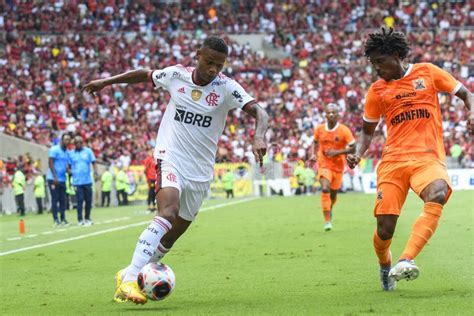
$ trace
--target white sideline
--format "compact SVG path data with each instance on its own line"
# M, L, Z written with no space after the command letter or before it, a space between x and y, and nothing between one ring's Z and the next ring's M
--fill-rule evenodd
M58 240L52 242L21 248L16 249L0 253L0 257L3 256L16 253L45 247L66 242L78 240L111 232L127 229L132 227L139 226L150 223L150 220L149 220L127 225L108 229L91 233L78 236L70 238ZM241 200L225 203L212 206L201 209L200 212L208 211L228 206L242 203L251 201L257 199L257 197L254 197Z

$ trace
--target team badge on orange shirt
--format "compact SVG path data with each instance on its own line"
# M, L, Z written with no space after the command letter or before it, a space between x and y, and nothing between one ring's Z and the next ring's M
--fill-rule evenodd
M381 190L377 192L377 200L382 200L383 198L383 191Z
M422 90L426 88L425 84L424 79L420 78L421 79L417 79L412 81L414 86L415 90Z
M199 90L192 90L192 91L191 95L193 100L196 101L198 101L200 98L202 94L203 93Z

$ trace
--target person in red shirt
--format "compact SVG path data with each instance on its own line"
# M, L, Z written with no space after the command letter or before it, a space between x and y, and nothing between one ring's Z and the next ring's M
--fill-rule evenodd
M155 187L156 175L156 165L155 161L153 157L153 149L149 149L149 153L145 159L144 158L143 164L145 168L145 173L149 189L147 202L149 211L152 212L156 211Z

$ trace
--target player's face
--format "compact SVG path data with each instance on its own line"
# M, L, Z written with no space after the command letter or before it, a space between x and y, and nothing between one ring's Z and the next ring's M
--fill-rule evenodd
M203 47L197 51L198 63L197 62L196 73L198 79L204 83L208 83L214 80L214 79L219 73L222 69L225 63L227 55L223 53L213 50L207 47Z
M338 111L335 109L326 109L325 113L326 115L326 119L328 123L333 124L331 123L336 123L338 118Z
M400 59L397 55L388 55L377 53L373 53L369 59L373 66L378 76L386 81L395 80L401 78L402 70L401 72L402 67Z

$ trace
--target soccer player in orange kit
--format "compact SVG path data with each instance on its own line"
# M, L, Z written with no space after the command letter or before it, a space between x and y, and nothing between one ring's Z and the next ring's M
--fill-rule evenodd
M473 96L465 87L447 72L430 63L410 64L403 62L409 52L409 45L404 35L391 29L371 34L365 44L365 54L381 79L372 84L366 97L361 136L358 140L355 153L347 156L348 165L353 168L357 165L370 144L376 127L381 117L385 118L388 135L380 164L377 169L377 194L374 212L378 224L373 236L373 242L380 266L380 277L383 290L388 291L394 290L398 281L403 279L410 280L416 279L420 272L414 260L436 230L443 207L450 197L451 189L446 166L442 130L442 120L438 96L438 92L450 93L463 100L468 111L472 110ZM396 265L391 269L391 257L390 246L398 218L410 187L424 202L424 209L412 228L412 233ZM469 131L473 132L474 115L471 111L469 119Z
M349 128L343 124L338 122L339 115L338 108L336 104L331 103L326 106L325 112L326 118L326 123L318 126L314 129L314 142L311 150L312 156L310 159L311 163L315 163L317 154L318 170L318 178L321 185L322 192L320 201L325 221L324 229L329 232L332 228L332 208L336 201L338 191L341 187L342 183L343 173L345 166L345 154L354 152L355 148L355 140Z

